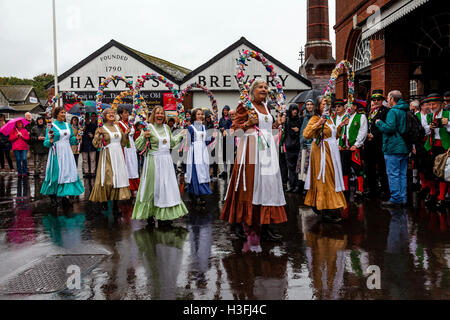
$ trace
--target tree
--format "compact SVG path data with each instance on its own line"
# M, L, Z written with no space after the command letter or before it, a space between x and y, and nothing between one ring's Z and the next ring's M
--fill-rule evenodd
M32 85L34 88L38 97L42 99L47 99L47 93L45 87L49 82L53 81L54 77L52 74L43 73L36 76L32 79L22 79L15 77L0 77L0 85Z

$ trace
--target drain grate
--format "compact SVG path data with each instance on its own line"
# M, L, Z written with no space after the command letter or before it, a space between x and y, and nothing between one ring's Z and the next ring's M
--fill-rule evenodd
M67 280L72 275L66 272L69 266L79 266L81 275L84 276L97 266L108 255L54 255L43 258L13 277L5 285L0 287L0 294L41 294L57 292L65 289Z

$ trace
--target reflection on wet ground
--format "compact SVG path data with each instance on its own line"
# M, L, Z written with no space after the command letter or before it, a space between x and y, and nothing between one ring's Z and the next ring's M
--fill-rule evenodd
M285 238L283 243L260 242L256 236L244 242L230 234L228 226L219 219L226 182L220 180L213 183L214 196L209 197L206 211L197 211L188 204L189 215L177 221L172 228L147 227L146 222L131 220L132 202L109 203L107 211L86 201L93 181L85 180L86 192L70 209L51 209L49 201L39 195L41 180L29 178L24 179L3 175L0 181L0 283L28 264L47 256L57 254L108 254L109 257L83 278L81 289L44 295L0 296L1 299L260 299L450 299L450 215L427 211L420 202L414 201L414 208L382 210L377 202L352 203L345 215L346 221L339 225L322 223L317 215L303 205L301 195L287 194L288 223L278 228ZM374 265L381 270L381 289L370 290L367 286L367 268Z

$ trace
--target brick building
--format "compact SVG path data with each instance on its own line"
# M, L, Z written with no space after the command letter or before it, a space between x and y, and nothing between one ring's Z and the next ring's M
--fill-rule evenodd
M336 23L334 27L336 34L336 61L346 59L353 63L355 74L355 95L359 98L366 99L372 89L382 89L386 92L396 89L400 90L406 98L421 97L432 92L442 93L450 88L450 13L448 0L336 0ZM343 97L346 92L344 75L338 79L336 86L336 97Z
M299 73L311 81L312 88L322 91L326 86L329 80L330 75L336 64L335 60L332 56L332 44L329 37L329 21L328 0L307 0L307 42L305 46L305 61L300 68Z

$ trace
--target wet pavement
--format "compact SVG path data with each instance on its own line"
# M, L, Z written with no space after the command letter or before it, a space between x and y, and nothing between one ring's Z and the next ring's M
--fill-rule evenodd
M14 174L1 174L0 182L0 286L26 267L48 256L71 254L82 255L107 255L104 260L82 278L81 289L66 289L56 293L27 295L0 295L0 299L205 299L450 299L450 215L426 210L413 194L413 206L406 209L383 210L376 201L365 201L361 203L351 203L344 222L338 225L324 223L310 209L302 206L302 195L286 194L288 222L278 228L285 240L281 243L258 243L258 239L251 239L247 242L237 239L230 233L228 225L218 219L227 182L220 180L212 182L214 194L209 197L206 210L195 209L189 203L187 194L182 195L190 212L188 216L176 221L172 227L159 228L146 226L146 222L131 220L132 202L109 203L107 211L87 201L94 180L85 179L86 194L82 194L71 209L51 208L49 199L39 195L42 178L18 179ZM379 266L381 289L368 289L368 266Z

